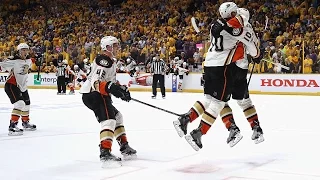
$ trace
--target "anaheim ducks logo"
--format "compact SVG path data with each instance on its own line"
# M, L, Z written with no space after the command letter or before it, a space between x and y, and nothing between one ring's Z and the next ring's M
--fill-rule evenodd
M108 66L109 64L108 60L102 59L101 61L100 59L100 64L104 66Z
M241 31L242 30L238 28L234 28L232 32L232 34L236 36L239 35L240 35Z
M28 74L29 68L29 66L27 65L23 65L21 68L21 72L18 74L23 75L24 75Z

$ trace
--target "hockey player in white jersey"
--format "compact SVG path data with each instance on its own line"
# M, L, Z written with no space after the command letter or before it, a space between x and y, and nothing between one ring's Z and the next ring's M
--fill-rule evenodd
M79 87L81 87L85 81L86 81L87 77L86 73L81 70L78 65L74 65L74 68L75 78L76 76L75 81L75 85Z
M263 132L259 122L257 113L255 107L252 102L249 96L248 89L247 79L248 67L248 58L245 52L243 60L236 61L236 65L234 71L234 75L235 79L232 92L232 99L236 100L238 104L242 109L247 120L252 128L253 132L251 139L257 144L264 141ZM230 133L227 139L227 143L232 147L238 143L241 140L242 136L240 133L240 129L236 126L232 112L231 108L229 106L227 102L220 114L223 122ZM244 8L238 8L237 13L243 17L244 23L244 33L249 33L245 37L246 39L251 40L250 37L256 36L255 35L250 23L248 22L250 18L250 14L248 10ZM260 63L260 58L251 58L256 63ZM250 49L245 45L245 51ZM262 56L262 52L260 52L260 56Z
M125 159L128 159L136 157L136 151L129 146L123 122L123 115L113 106L111 98L112 95L125 101L130 101L131 99L130 93L127 87L119 84L116 80L116 63L113 59L117 54L120 49L120 45L118 39L112 36L107 36L102 38L100 43L102 52L95 59L92 65L91 73L88 76L86 81L80 89L80 93L83 93L82 99L85 105L95 113L95 116L101 125L100 138L100 159L103 163L103 167L117 167L121 166L121 158L117 157L111 153L114 136L119 144L121 153Z
M32 131L36 130L36 125L29 123L30 99L27 87L28 73L32 63L32 61L29 57L29 47L26 43L22 43L17 46L18 53L9 59L5 61L0 63L1 69L8 71L9 75L5 84L5 91L11 102L14 106L11 114L11 118L9 128L9 135L23 135L23 130L19 128L18 125L18 121L21 117L23 129L28 131Z
M133 77L136 71L136 61L130 57L128 57L126 61L127 65L126 66L127 74L128 72L130 76Z
M236 16L238 7L235 3L231 2L222 3L219 9L220 15L228 24L231 28L224 27L224 24L217 21L212 24L210 32L211 45L209 48L204 64L204 73L205 71L204 80L205 80L204 89L205 99L201 101L197 101L189 111L178 119L178 121L174 121L174 125L180 137L187 134L187 125L201 115L202 115L201 121L198 128L194 130L188 135L185 138L195 150L199 150L202 146L201 138L210 128L223 108L226 102L230 99L232 91L234 78L233 73L235 65L235 62L242 59L244 55L244 47L243 42L246 39L241 39L244 28L242 17ZM259 48L255 48L258 44L252 42L246 42L249 47L254 47L254 49L249 52L254 57L259 57Z
M189 73L189 71L188 66L186 62L183 62L181 65L176 67L175 70L176 68L175 73L175 75L178 75L178 90L181 91L183 90L183 83L184 75L188 75Z

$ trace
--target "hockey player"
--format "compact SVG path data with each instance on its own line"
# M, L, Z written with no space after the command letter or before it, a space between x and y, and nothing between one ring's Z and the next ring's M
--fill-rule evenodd
M28 93L27 86L28 72L31 66L32 62L28 55L29 51L29 47L26 43L22 43L17 46L18 53L6 61L0 63L1 68L7 71L10 73L5 84L5 91L11 102L14 106L11 114L11 118L9 127L9 131L8 135L13 136L19 135L23 135L23 130L17 126L19 118L21 117L23 129L27 131L32 131L36 130L36 125L30 123L29 115L30 107L30 98Z
M91 71L91 63L90 63L88 58L85 58L83 61L83 69L82 70L88 75Z
M121 166L121 158L117 157L111 153L113 138L115 137L120 146L120 150L125 159L128 159L136 157L136 151L130 147L128 143L125 129L123 123L123 116L112 104L111 96L114 96L128 102L131 100L130 92L126 86L119 84L116 80L116 64L113 59L117 54L120 49L120 45L118 39L112 36L106 36L101 39L100 43L102 52L95 59L92 65L91 73L88 75L87 80L80 89L80 93L83 93L82 99L84 104L95 113L96 118L101 125L100 138L100 159L103 164L103 167L117 167Z
M130 76L133 77L136 71L136 64L135 60L130 57L128 57L126 61L127 65L126 64L127 74L128 72Z
M180 66L176 67L176 73L174 74L179 76L178 81L178 90L181 91L182 91L183 87L183 80L184 74L188 75L189 74L189 70L186 62L183 62Z
M257 113L255 107L252 102L249 96L248 89L247 79L248 67L248 60L245 52L243 60L236 61L236 65L234 71L234 76L235 78L232 93L232 98L237 101L238 104L243 111L246 118L252 128L253 132L251 139L257 144L264 141L263 132L260 126ZM237 127L233 117L232 111L227 102L220 114L223 122L230 133L227 139L227 143L232 147L238 143L242 139L242 135L240 133L240 129ZM244 8L238 8L237 13L239 15L243 18L245 27L244 30L246 32L251 32L247 38L255 35L253 31L250 31L252 28L250 23L248 22L250 18L250 14L248 10ZM260 63L260 58L253 58L254 63Z
M78 85L76 86L81 87L84 82L86 81L87 77L86 73L85 73L80 69L78 65L74 65L74 68L75 78L76 76L75 81L75 85Z
M231 28L224 27L221 22L217 21L212 24L210 32L211 45L208 50L204 64L204 69L205 73L204 78L204 89L205 99L202 101L197 101L190 110L176 121L174 121L174 125L178 133L181 137L187 133L187 125L201 115L202 115L201 121L198 128L194 130L188 135L185 138L197 152L202 146L201 137L208 131L224 107L225 103L230 99L233 82L233 71L236 61L242 59L244 55L244 47L242 43L245 41L243 35L243 21L240 16L236 16L238 7L234 2L225 2L219 8L219 13L224 20L228 22L227 26ZM252 50L251 55L254 57L259 56L259 48L255 47L259 45L254 40L249 42L246 42ZM238 35L237 39L234 37ZM228 29L224 31L223 29Z

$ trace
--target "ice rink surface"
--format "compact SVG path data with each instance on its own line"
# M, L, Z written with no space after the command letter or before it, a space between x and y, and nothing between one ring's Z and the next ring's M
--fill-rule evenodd
M198 152L194 151L184 138L180 138L175 131L172 122L178 117L132 101L128 103L114 98L114 104L123 114L129 142L132 147L138 151L138 160L123 162L124 166L116 169L102 169L99 160L99 136L100 126L95 119L94 114L83 105L80 94L61 96L56 95L56 90L29 90L31 101L31 121L38 126L38 130L34 132L25 132L23 136L17 137L8 136L7 132L12 107L2 88L0 91L0 180L105 180L109 179L124 180L132 179L173 180L296 180L320 180L320 149L319 140L320 132L319 107L320 97L312 96L286 96L252 95L252 99L256 106L261 124L265 134L265 141L257 146L251 139L252 131L242 112L234 100L229 104L233 108L235 119L244 137L235 147L231 148L226 144L228 133L219 117L207 134L202 138L204 147ZM158 94L158 99L150 99L152 93L132 92L132 97L178 113L183 113L189 110L195 101L202 98L203 94L175 93L167 93L167 99L163 100ZM189 132L198 126L198 119L189 126ZM120 156L118 144L114 143L113 152Z

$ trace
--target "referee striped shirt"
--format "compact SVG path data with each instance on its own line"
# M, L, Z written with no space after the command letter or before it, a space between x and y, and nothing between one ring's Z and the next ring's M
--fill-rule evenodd
M61 76L65 76L65 66L58 66L57 69L57 73L56 73L58 77Z
M166 70L166 65L164 61L162 60L156 60L151 63L150 72L156 74L164 74Z

